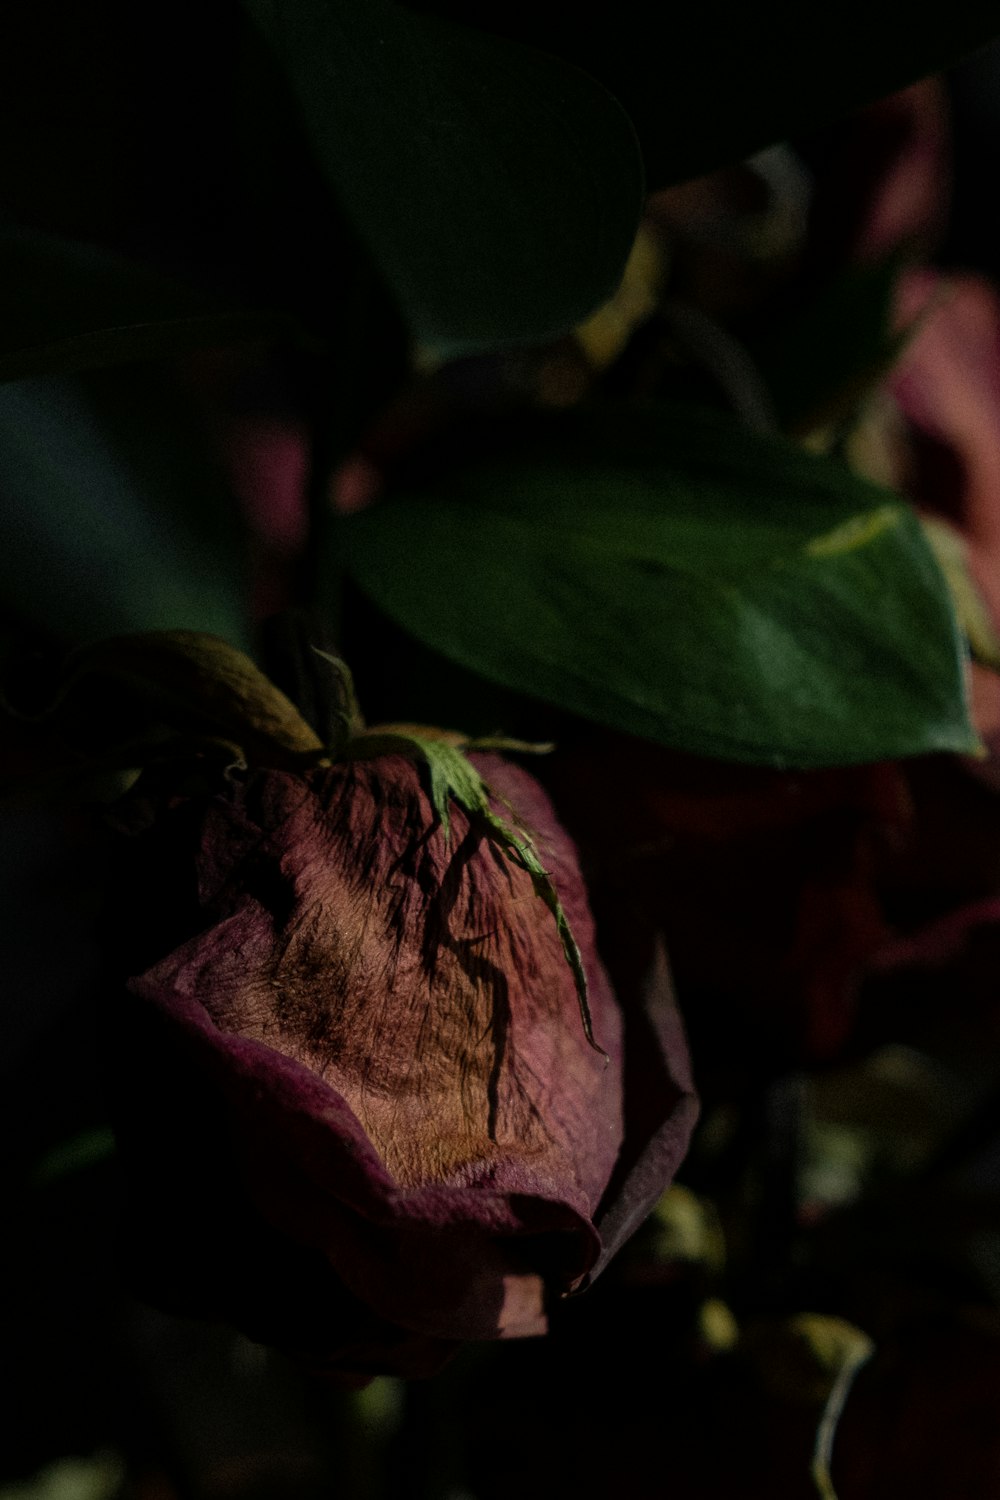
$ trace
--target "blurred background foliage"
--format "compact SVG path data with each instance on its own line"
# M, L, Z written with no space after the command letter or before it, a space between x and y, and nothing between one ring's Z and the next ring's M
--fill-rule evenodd
M871 2L803 12L706 4L666 19L644 8L267 0L149 8L39 0L0 17L0 498L0 644L9 720L1 747L5 958L3 1330L11 1385L0 1435L3 1500L154 1500L332 1496L486 1500L502 1495L985 1497L1000 1491L1000 1065L997 1060L1000 537L1000 211L995 200L1000 62L994 45L953 66L996 31L995 7L965 2L918 14ZM206 630L266 661L264 620L305 603L350 659L369 720L414 720L557 743L538 770L580 847L606 961L616 977L639 971L664 940L690 1039L704 1116L679 1182L595 1289L554 1309L549 1339L466 1351L435 1381L340 1391L318 1385L243 1337L148 1309L123 1289L118 1263L118 1169L106 1134L98 937L106 854L78 800L52 805L37 773L97 792L86 717L53 748L37 717L67 649L136 630ZM157 723L146 692L103 684L106 721Z

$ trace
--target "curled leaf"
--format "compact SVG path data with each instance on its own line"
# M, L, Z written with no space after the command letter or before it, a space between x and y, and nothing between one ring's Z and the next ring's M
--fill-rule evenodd
M811 1465L811 1473L816 1493L824 1500L837 1500L830 1469L836 1429L854 1378L874 1352L874 1343L860 1328L842 1319L824 1314L801 1313L778 1324L761 1324L745 1331L740 1343L765 1389L785 1407L819 1408Z
M809 1323L814 1343L824 1352L829 1367L836 1372L817 1430L812 1467L812 1473L818 1494L825 1500L837 1500L831 1477L831 1463L837 1426L853 1382L874 1351L874 1344L860 1329L838 1319L816 1315L804 1315L796 1321Z

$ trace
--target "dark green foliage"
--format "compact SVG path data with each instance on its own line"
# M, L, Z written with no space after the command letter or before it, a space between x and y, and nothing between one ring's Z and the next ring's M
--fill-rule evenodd
M602 86L558 61L465 28L414 16L387 0L247 0L247 5L287 72L317 157L420 337L490 343L537 338L565 330L614 291L634 235L643 199L639 149L628 119Z
M41 375L66 374L279 334L284 331L280 319L252 314L116 254L58 237L26 232L8 232L0 236L0 381Z
M15 381L0 387L0 502L5 523L0 555L0 593L6 606L30 623L72 643L139 630L185 628L215 633L239 646L248 629L247 581L234 508L223 480L200 449L198 429L185 406L153 370L96 373L87 379Z
M741 761L805 766L857 762L944 749L970 750L975 742L965 711L961 643L944 581L915 517L904 503L829 462L695 408L599 408L540 425L534 436L437 474L357 518L347 528L353 574L381 608L427 645L484 676L600 722L682 749Z
M889 0L851 0L822 7L735 3L719 0L682 7L613 0L588 8L558 0L417 0L416 9L443 15L537 47L576 64L604 83L621 101L638 130L651 188L678 182L735 161L771 143L818 128L929 73L943 69L994 36L1000 26L997 8L986 0L960 0L946 8L901 9Z

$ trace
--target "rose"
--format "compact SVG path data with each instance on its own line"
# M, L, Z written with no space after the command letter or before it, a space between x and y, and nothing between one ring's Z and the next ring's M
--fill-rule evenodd
M131 1190L130 1261L145 1293L180 1310L228 1317L252 1334L337 1373L363 1377L381 1368L416 1374L433 1367L459 1342L542 1332L547 1297L586 1285L651 1206L683 1155L694 1116L684 1045L670 996L656 983L622 1017L600 963L575 852L540 788L527 774L493 756L475 758L500 815L529 829L583 957L597 1049L586 1039L572 973L554 917L521 864L508 858L475 817L453 806L449 842L412 760L392 754L293 771L264 767L230 775L220 791L146 798L156 817L135 843L130 882L145 919L132 926L145 969L132 978L118 1024L118 1134Z

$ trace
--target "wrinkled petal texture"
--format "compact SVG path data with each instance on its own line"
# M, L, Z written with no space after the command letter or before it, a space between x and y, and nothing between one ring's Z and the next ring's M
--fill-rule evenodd
M317 769L305 776L259 770L208 804L201 831L197 875L206 928L129 985L181 1027L224 1095L247 1184L261 1213L299 1243L320 1249L344 1284L381 1317L437 1339L483 1338L544 1331L543 1286L570 1290L596 1263L601 1244L593 1223L623 1143L620 1014L595 951L593 928L572 846L533 779L491 756L477 759L502 816L515 812L533 834L563 904L587 967L595 1032L610 1061L587 1045L573 981L552 916L523 872L456 807L448 842L431 809L416 765L395 756Z

